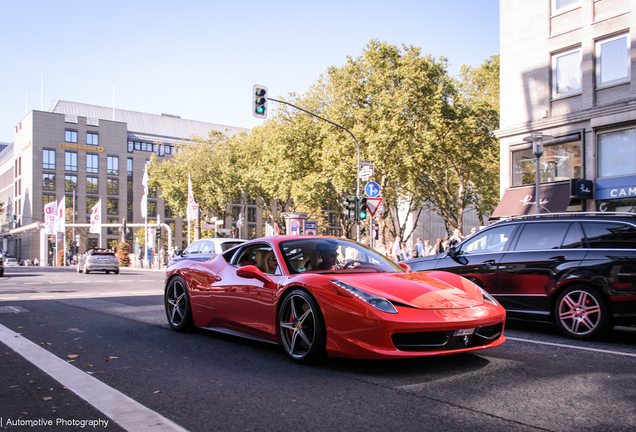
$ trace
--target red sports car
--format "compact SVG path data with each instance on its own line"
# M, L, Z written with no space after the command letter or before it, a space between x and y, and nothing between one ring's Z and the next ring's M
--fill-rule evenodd
M165 281L165 306L169 324L175 331L186 331L194 326L266 341L282 345L286 353L296 362L307 363L326 353L330 356L372 359L418 357L472 351L498 346L504 342L505 310L487 293L471 282L455 274L444 272L410 273L407 265L399 265L373 250L357 243L339 238L286 236L256 239L242 244L205 262L183 260L168 268Z

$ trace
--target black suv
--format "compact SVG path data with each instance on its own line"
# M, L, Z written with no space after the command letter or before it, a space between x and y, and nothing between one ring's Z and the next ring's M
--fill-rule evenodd
M495 223L479 231L441 254L407 261L413 271L442 270L459 274L474 282L491 294L507 309L507 316L528 319L553 320L564 334L577 339L599 338L615 325L636 325L636 213L563 213L546 215L517 217Z

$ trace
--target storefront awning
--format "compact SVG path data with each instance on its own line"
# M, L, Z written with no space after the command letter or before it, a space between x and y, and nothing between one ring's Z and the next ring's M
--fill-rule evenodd
M536 210L535 199L535 185L507 189L504 194L499 204L488 220L492 221L508 217L515 216L535 214ZM565 212L570 203L570 196L571 190L570 181L565 182L559 182L540 185L540 195L541 213L558 213Z

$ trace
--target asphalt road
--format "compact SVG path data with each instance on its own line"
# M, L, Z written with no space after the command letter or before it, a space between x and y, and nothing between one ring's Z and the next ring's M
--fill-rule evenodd
M508 341L503 346L478 353L410 360L372 361L329 359L317 366L299 366L290 361L278 346L200 330L183 335L170 330L166 322L162 296L163 272L123 268L120 275L78 274L71 269L7 268L0 284L0 430L151 430L224 431L228 430L301 431L325 430L370 431L456 431L460 430L507 431L545 430L556 431L624 431L636 429L636 331L631 328L617 329L603 342L579 342L562 337L552 325L508 321L506 331Z

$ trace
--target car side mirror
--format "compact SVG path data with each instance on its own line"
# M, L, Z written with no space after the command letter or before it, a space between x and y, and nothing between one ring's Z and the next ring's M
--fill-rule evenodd
M451 257L452 258L456 258L458 254L458 252L453 245L452 247L448 248L447 253L447 255Z
M246 265L248 266L241 267L236 271L237 276L248 279L256 279L266 284L270 284L274 282L254 265Z

